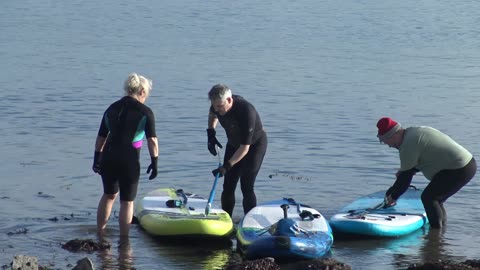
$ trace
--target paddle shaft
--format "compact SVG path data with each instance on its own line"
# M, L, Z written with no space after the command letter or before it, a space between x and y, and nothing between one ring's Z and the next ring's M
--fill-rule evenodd
M368 208L363 211L359 213L352 212L350 215L350 216L354 216L361 217L371 212L371 211L379 209L385 206L385 201L382 201L382 202L378 204L371 208Z
M209 215L212 203L215 196L215 193L217 184L219 177L219 172L217 172L212 187L205 210L205 215ZM222 167L221 166L221 161L220 152L218 146L216 146L217 150L218 158L219 159L218 168Z

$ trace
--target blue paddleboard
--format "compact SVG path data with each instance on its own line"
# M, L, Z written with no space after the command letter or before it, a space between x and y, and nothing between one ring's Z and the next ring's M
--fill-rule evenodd
M386 191L381 191L361 197L344 207L331 217L329 221L334 233L359 235L368 236L393 237L405 235L413 232L423 227L428 221L420 196L421 196L422 190L410 188L397 200L396 205L387 208L383 208L383 202Z
M316 210L310 207L296 202L292 199L283 199L265 203L257 206L250 211L243 217L238 226L237 233L237 246L240 252L248 259L271 257L281 259L289 259L293 258L304 259L309 259L322 257L328 254L333 243L333 234L327 220Z

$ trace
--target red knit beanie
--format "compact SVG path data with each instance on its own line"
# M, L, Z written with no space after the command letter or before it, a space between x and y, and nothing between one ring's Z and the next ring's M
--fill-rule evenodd
M389 138L394 134L401 129L401 125L394 120L388 117L382 117L377 123L378 132L377 137L378 137L380 141L385 141L384 140Z

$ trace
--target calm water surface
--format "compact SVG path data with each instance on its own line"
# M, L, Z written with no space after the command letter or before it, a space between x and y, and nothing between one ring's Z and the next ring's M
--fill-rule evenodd
M0 155L2 183L0 191L0 262L8 264L16 253L38 256L41 264L67 269L79 259L89 255L98 269L221 269L235 253L235 241L213 245L167 242L151 238L137 227L132 227L129 245L118 246L118 202L107 235L113 249L103 253L70 253L59 246L74 238L95 238L96 207L102 191L100 178L91 171L93 147L101 116L108 105L122 96L122 84L128 73L135 71L153 79L154 89L147 103L155 113L160 146L159 175L153 182L142 174L139 196L155 188L176 187L208 197L213 179L210 172L218 161L207 152L205 131L209 103L205 95L213 84L223 82L255 104L269 134L269 148L256 184L259 202L290 196L316 208L328 217L345 204L360 196L389 187L398 166L397 152L377 143L375 123L382 116L392 116L406 126L429 125L444 131L480 158L479 134L480 36L479 3L475 1L312 1L151 1L143 0L127 3L112 1L69 1L23 0L2 2L0 12L0 57L3 67L0 76L0 127L4 144ZM335 240L332 257L360 269L404 269L411 263L443 259L462 260L479 258L478 244L480 240L478 195L480 191L478 177L446 203L450 223L444 232L435 233L426 228L403 238L378 240ZM239 193L233 219L238 221L243 215ZM142 153L142 170L146 170L149 158L145 148ZM420 175L413 182L423 188L427 181ZM219 139L225 143L225 135L219 131ZM219 203L220 185L215 202Z

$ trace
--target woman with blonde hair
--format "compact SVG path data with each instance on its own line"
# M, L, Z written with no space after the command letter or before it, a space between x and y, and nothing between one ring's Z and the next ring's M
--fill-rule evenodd
M96 173L101 174L104 192L98 205L97 214L97 229L100 234L104 231L111 213L112 207L118 194L120 195L120 209L119 218L120 236L128 236L131 222L133 217L133 204L136 197L140 174L139 156L144 137L146 137L151 161L147 171L150 175L149 180L153 179L157 176L158 146L155 127L155 119L152 110L144 104L152 88L152 81L135 73L130 73L124 84L125 96L119 100L110 105L103 115L95 145L94 161L92 169Z

